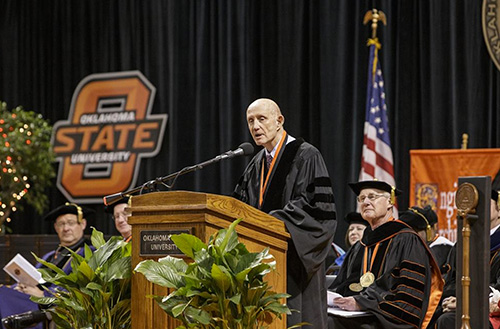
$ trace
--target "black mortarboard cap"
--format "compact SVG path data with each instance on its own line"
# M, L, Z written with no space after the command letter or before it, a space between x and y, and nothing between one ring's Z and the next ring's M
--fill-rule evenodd
M500 200L499 195L500 191L499 191L492 189L491 194L491 199L495 201L496 202L498 207L500 208Z
M412 207L407 210L400 213L399 219L403 221L412 227L419 230L425 229L429 226L432 226L437 223L437 217L436 213L432 209L429 205L423 208L415 206Z
M66 214L74 214L77 216L79 223L83 218L87 219L90 216L94 214L94 210L84 207L82 207L76 204L72 203L66 203L54 209L44 216L44 220L54 221L60 216Z
M113 215L114 207L119 204L128 204L130 199L130 196L124 196L117 201L110 205L105 206L105 212L110 214Z
M491 192L491 199L495 201L496 202L498 202L499 198L499 191L493 190Z
M406 211L400 212L399 219L406 223L417 231L424 230L424 228L427 232L427 239L428 241L432 240L431 231L432 226L437 223L438 219L436 213L433 211L431 206L427 205L426 207L422 208L415 206L411 207Z
M367 226L369 226L369 223L365 220L363 218L360 213L356 212L351 212L347 214L344 219L349 224L361 224Z
M372 180L368 181L362 181L355 183L350 183L348 184L353 191L358 196L363 189L372 188L382 190L390 193L391 195L391 201L394 205L395 201L395 196L399 195L403 192L402 191L391 185L383 181L376 180Z

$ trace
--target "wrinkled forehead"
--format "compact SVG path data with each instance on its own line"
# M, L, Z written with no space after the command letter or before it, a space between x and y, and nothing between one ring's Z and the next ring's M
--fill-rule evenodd
M247 110L247 114L246 112L247 118L248 118L256 116L260 116L273 117L277 116L277 112L275 108L269 104L265 103L259 103L257 104L252 104Z
M72 220L77 221L78 219L77 215L73 214L64 214L59 216L58 216L55 222L57 223Z

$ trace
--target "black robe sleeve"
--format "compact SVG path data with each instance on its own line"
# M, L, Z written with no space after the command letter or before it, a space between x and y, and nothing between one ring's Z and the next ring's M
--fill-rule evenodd
M432 278L433 273L437 275L436 279L441 281L439 296L442 290L442 281L437 264L432 264L436 267L433 272L429 251L417 235L408 233L396 235L392 240L385 259L384 272L375 282L359 295L354 297L361 307L372 312L382 324L384 328L420 328L426 315L433 286Z
M269 213L285 222L287 228L297 249L298 254L308 274L314 273L324 266L324 262L327 256L329 247L332 241L336 226L333 191L325 163L319 152L309 144L303 143L296 157L285 182L284 208L273 210Z

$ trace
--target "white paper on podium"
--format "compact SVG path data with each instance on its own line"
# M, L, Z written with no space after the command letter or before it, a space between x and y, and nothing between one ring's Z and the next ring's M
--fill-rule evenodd
M40 283L42 278L41 275L35 267L20 254L19 253L2 269L7 273L15 280L20 283L30 286L35 286Z

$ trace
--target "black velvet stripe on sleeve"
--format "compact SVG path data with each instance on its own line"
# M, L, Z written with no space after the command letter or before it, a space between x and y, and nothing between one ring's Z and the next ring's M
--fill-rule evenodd
M318 188L326 188L326 190L331 191L333 196L333 190L330 179L329 177L323 177L325 176L321 177L316 177L313 182L309 184L306 188L307 193L318 193Z
M318 207L314 208L308 205L303 206L303 210L309 214L310 216L319 220L327 220L336 219L336 213L337 212L333 211L324 210Z
M402 286L408 287L417 291L423 294L424 288L425 290L425 286L424 282L416 278L403 275L401 275L396 281L395 285L394 285L392 290L394 291L398 289Z
M334 203L334 195L332 194L322 193L318 193L316 194L315 194L311 202L311 204L315 205L317 203L322 203L320 202L327 203Z
M405 269L411 272L414 272L419 274L423 276L425 276L426 272L425 267L422 265L418 263L412 262L405 260L401 263L401 270L403 270Z
M425 286L422 281L416 280L412 278L402 277L400 277L397 282L393 290L401 289L401 285L402 286L413 289L419 292L419 293L423 293Z
M420 309L422 305L422 299L419 298L412 294L402 291L400 291L394 295L390 294L386 296L386 300L389 301L401 301Z
M378 305L381 311L387 314L391 317L415 327L418 328L420 324L420 312L412 312L390 302L383 302Z

